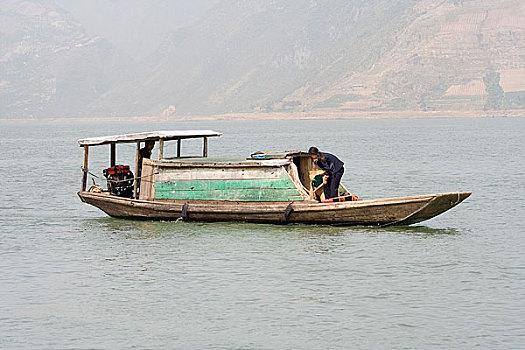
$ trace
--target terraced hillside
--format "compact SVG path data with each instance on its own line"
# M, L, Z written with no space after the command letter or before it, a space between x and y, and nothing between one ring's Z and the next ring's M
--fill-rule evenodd
M525 111L525 3L521 0L277 0L265 2L258 0L220 0L199 20L168 35L154 54L137 63L122 53L106 39L88 36L82 27L51 1L27 0L4 0L0 5L0 37L3 41L0 56L0 118L92 116L159 116L205 115L235 112L252 112L305 111L315 113L345 111L427 111L515 109Z
M418 15L397 37L396 45L368 68L339 81L332 88L320 93L305 93L303 87L285 100L301 100L310 108L375 109L432 109L437 110L484 109L487 101L487 87L483 79L493 71L500 75L499 84L505 93L501 108L525 108L525 15L525 2L518 0L454 1L420 1L414 10Z
M525 108L525 15L525 2L519 0L421 1L359 1L331 0L326 2L281 0L268 4L250 0L229 3L218 7L200 24L172 36L159 51L151 69L134 76L97 102L99 114L108 109L115 100L118 106L127 105L126 114L135 112L157 114L167 110L180 114L209 114L230 112L408 110L445 110ZM135 100L144 99L143 109L136 110L137 104L129 101L130 96ZM486 82L489 75L495 78L490 80L491 88ZM112 113L122 113L122 108Z

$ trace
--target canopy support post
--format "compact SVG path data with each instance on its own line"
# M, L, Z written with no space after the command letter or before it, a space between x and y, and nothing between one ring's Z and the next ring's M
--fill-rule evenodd
M164 147L164 139L160 139L159 142L158 158L159 160L163 159Z
M86 191L87 182L88 168L88 160L89 146L85 145L84 146L83 166L82 169L83 173L82 180L81 191Z
M208 139L209 138L205 137L203 139L203 156L205 159L208 155Z
M177 158L180 158L181 154L181 139L177 139Z
M140 141L138 141L137 144L135 159L135 172L134 181L133 198L136 199L137 199L137 190L138 186L137 181L139 181L140 178L138 172L139 168L140 150Z
M114 167L116 164L116 145L115 143L111 143L110 146L110 167Z

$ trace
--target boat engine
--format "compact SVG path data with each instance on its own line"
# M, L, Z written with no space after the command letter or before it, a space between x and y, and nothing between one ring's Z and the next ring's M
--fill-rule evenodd
M114 195L122 197L131 198L133 194L134 185L134 176L130 169L129 165L117 165L103 170L103 174L107 180L107 187L109 192Z

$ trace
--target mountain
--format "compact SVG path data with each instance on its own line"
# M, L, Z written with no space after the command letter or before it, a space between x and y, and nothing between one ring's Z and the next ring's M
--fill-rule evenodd
M180 1L152 0L54 0L56 4L71 14L72 17L82 25L90 36L98 36L106 38L120 50L139 61L153 53L167 34L180 28L191 25L197 21L205 12L216 4L219 0L186 0Z
M415 15L396 36L396 45L364 70L354 72L348 79L341 79L329 89L320 94L305 95L301 93L290 95L287 99L309 100L307 107L331 106L343 109L410 109L414 110L503 109L518 108L525 109L525 15L525 2L518 0L497 0L457 1L418 1L411 11ZM494 99L499 100L496 104L489 102ZM501 92L498 98L497 91Z
M101 112L109 109L113 106L129 106L124 109L118 107L113 113L136 114L158 113L169 106L174 106L179 114L203 114L268 109L301 87L310 86L314 89L322 90L332 85L334 80L366 67L370 60L381 55L395 44L395 34L401 32L403 25L411 15L412 0L378 1L352 1L340 0L310 1L284 0L265 2L254 0L222 1L204 20L194 26L175 32L150 61L151 67L125 82L96 103Z
M0 94L9 100L8 107L0 110L0 116L121 116L217 114L231 112L312 111L439 110L525 109L525 15L525 3L521 0L291 0L221 0L207 2L207 10L167 35L157 49L137 62L129 58L111 42L90 35L66 12L53 7L54 2L21 0L3 0L0 27L2 50ZM31 10L5 11L6 3L27 6ZM161 17L144 12L144 21ZM55 93L53 79L63 82Z
M267 2L252 0L222 1L199 23L174 33L149 60L149 66L121 83L93 105L98 114L108 111L116 115L155 115L167 110L180 114L210 114L230 112L274 111L373 110L432 110L506 108L525 108L525 16L525 3L520 0L423 1L403 0L384 1L310 0L278 0ZM489 91L501 91L490 98L496 102L488 105ZM494 86L487 86L489 79Z
M0 116L12 118L33 118L82 115L86 108L110 88L112 84L122 78L126 72L132 69L133 61L116 50L114 46L103 38L88 36L80 25L71 19L69 15L51 2L45 1L3 0L0 6L0 98L2 102L0 106Z

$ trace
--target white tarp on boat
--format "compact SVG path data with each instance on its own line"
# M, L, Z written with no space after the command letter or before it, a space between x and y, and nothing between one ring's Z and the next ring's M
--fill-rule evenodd
M206 137L217 137L222 135L222 133L211 130L173 130L171 131L157 131L129 134L109 136L98 137L82 139L78 140L79 146L92 146L113 143L128 143L151 140L156 141L162 139L167 140L171 140Z

